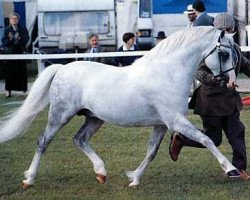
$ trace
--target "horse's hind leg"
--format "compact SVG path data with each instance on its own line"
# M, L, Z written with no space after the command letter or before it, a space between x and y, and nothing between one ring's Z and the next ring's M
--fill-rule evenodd
M42 154L44 153L47 148L49 143L53 140L54 137L56 132L61 128L61 124L53 125L50 123L48 123L46 127L46 129L43 135L38 139L37 144L38 146L34 156L31 164L29 168L24 174L26 179L24 180L23 181L23 189L27 189L30 185L33 185L34 180L36 176L39 166Z
M48 145L53 139L58 130L65 124L73 117L73 115L66 112L62 113L56 110L53 112L50 108L49 119L46 128L43 134L38 140L37 143L38 147L37 148L31 164L29 168L25 173L25 180L23 180L23 189L27 189L30 185L33 185L34 180L36 176L40 162L42 154L44 153L48 146Z
M198 142L209 149L218 160L222 168L227 174L230 172L238 174L237 173L236 169L229 161L218 149L214 144L212 140L194 127L186 118L185 116L178 116L175 121L174 130L181 133L186 136L193 140Z
M135 186L139 184L140 182L140 180L145 170L149 164L154 158L156 155L161 142L164 136L167 131L168 130L166 126L155 126L153 130L153 132L150 139L146 156L142 162L136 170L132 171L127 171L126 173L129 178L132 182L128 185L131 186Z
M105 183L106 179L106 172L104 163L102 160L91 147L89 143L89 139L91 138L94 133L96 133L103 124L104 122L101 120L95 117L86 117L85 123L74 137L74 142L85 154L88 158L92 161L94 170L95 171L97 180L102 183Z

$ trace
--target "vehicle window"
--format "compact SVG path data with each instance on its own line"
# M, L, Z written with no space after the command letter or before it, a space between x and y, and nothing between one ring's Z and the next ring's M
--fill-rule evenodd
M44 26L45 34L48 35L60 35L63 33L68 33L82 31L87 31L94 32L100 34L105 34L109 32L109 17L108 12L104 11L96 12L48 12L44 14Z
M152 4L151 0L140 0L139 11L139 17L142 18L150 18L151 16L151 4Z

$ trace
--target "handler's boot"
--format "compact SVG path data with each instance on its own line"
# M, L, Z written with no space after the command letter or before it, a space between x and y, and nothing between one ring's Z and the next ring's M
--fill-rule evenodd
M179 133L176 132L171 135L171 140L169 146L169 152L170 156L173 161L177 161L180 153L183 146L181 139L181 137Z
M234 170L232 170L226 173L230 178L241 178L241 176L240 172L236 169Z

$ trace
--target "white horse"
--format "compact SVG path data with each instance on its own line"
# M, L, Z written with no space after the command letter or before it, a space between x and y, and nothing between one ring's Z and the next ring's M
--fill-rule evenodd
M126 173L131 181L130 186L138 185L146 168L155 156L163 138L168 129L177 131L194 140L199 142L208 148L218 160L225 173L233 172L238 173L236 169L216 147L210 139L198 130L187 120L186 116L188 109L188 98L191 85L200 63L204 60L215 76L223 71L229 75L231 84L236 80L235 75L232 69L232 54L231 50L233 42L232 36L228 35L212 27L198 27L200 28L187 29L174 33L130 66L121 68L105 65L100 63L79 61L73 62L66 65L55 64L45 69L35 82L29 94L23 104L10 119L1 124L0 133L0 142L7 141L21 134L30 124L37 114L50 103L50 107L47 126L43 134L38 140L38 146L30 167L25 173L24 188L28 188L33 183L37 173L41 157L59 129L69 122L79 112L86 116L85 122L74 138L74 142L92 162L98 180L103 183L106 178L106 172L103 160L94 151L89 144L89 140L105 122L123 126L154 126L152 135L150 139L146 156L137 169ZM227 59L220 59L218 51L228 54Z

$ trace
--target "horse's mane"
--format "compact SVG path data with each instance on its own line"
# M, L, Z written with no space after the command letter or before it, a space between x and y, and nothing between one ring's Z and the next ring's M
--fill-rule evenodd
M180 47L189 47L193 44L195 44L198 42L209 42L213 41L212 39L217 32L218 34L218 29L211 27L205 26L207 27L200 27L186 28L176 32L170 35L170 36L163 40L152 49L140 59L137 60L138 62L143 61L147 61L157 57L165 56L170 52L172 52L177 49L180 49Z

